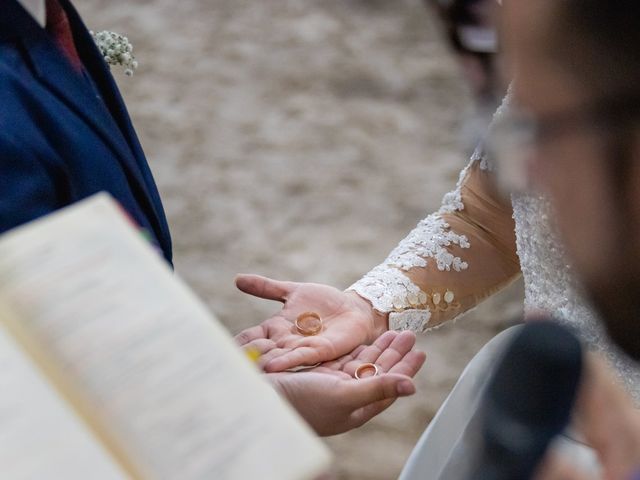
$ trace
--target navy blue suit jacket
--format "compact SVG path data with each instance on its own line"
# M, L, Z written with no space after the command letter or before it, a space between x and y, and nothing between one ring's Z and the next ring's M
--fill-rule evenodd
M155 183L120 94L107 66L87 29L68 0L59 0L69 18L78 52L88 75L78 74L46 32L16 0L0 0L0 233L101 191L107 191L125 208L133 219L151 234L167 260L171 262L171 240L164 212Z

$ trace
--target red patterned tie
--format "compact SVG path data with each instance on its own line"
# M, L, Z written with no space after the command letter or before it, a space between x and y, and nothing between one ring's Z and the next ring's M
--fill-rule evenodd
M61 6L58 0L46 0L46 10L47 16L46 29L77 72L82 72L82 62L76 49L69 21L66 13Z

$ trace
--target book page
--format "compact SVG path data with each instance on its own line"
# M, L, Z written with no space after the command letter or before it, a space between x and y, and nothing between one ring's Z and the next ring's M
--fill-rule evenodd
M0 473L2 480L40 480L46 478L72 480L124 480L128 478L68 406L55 392L4 328L0 327ZM0 305L0 317L4 314Z
M312 479L328 467L328 451L292 409L275 392L234 343L231 337L123 217L109 197L102 195L5 235L0 241L0 294L19 315L22 323L13 327L26 330L37 344L73 384L81 386L81 394L73 396L81 409L92 409L99 432L113 446L125 451L138 477L153 479L236 479L293 480Z

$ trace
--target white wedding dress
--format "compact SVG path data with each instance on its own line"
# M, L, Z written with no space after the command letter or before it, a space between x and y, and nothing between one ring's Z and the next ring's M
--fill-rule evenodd
M523 274L525 287L525 313L546 312L574 331L588 348L604 353L636 403L640 405L640 366L612 344L597 316L580 295L578 286L553 225L550 205L543 197L532 195L512 195L510 200L499 197L493 189L492 165L479 148L462 172L456 188L445 196L439 210L426 218L393 250L385 261L349 288L369 300L377 311L389 312L389 327L398 330L427 331L463 314ZM471 361L415 448L401 476L400 480L455 480L468 477L477 440L478 413L483 391L492 368L519 327L513 327L493 338ZM570 433L557 437L554 448L587 471L598 472L599 466L594 452ZM507 107L503 105L496 115Z
M554 230L548 202L542 196L524 195L511 195L511 205L497 207L486 200L496 203L484 182L475 180L480 176L492 176L491 164L479 148L462 172L456 188L445 196L439 211L428 216L395 248L384 262L373 269L350 288L369 300L378 311L390 312L390 329L424 331L458 317L501 288L507 285L522 272L525 286L525 312L546 312L573 329L588 347L605 355L636 402L640 404L640 366L612 344L597 316L581 296L560 242ZM512 212L518 264L514 269L505 245L499 245L507 227L495 218ZM474 263L480 263L472 279L466 280L465 275L471 275ZM457 218L463 215L474 204L462 222ZM500 116L506 107L504 104L495 115Z

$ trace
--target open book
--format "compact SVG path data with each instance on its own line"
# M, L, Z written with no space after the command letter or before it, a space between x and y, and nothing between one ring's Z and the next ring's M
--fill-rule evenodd
M223 328L139 234L108 195L102 194L0 236L0 476L3 480L30 479L101 480L121 479L294 480L312 479L329 466L329 453L300 417L281 399Z

